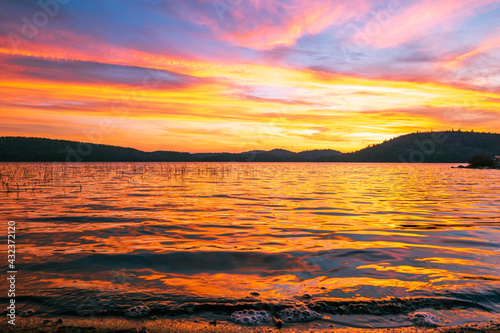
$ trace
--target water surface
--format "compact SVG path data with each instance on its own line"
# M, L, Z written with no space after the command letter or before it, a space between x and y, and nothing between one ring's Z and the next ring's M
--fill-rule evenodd
M32 308L49 315L121 316L129 306L145 304L157 315L193 315L206 311L226 313L245 308L259 308L275 311L285 306L303 303L328 317L354 325L369 323L376 327L390 327L408 324L407 315L416 310L430 311L444 319L446 324L488 320L500 313L500 171L451 169L449 164L254 163L86 163L76 164L0 163L2 187L0 213L2 221L16 220L18 243L18 301L20 309Z

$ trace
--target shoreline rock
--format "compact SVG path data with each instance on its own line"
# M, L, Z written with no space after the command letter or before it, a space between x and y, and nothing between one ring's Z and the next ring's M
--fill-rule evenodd
M457 167L453 166L450 168L467 169L475 169L492 170L500 170L500 167L487 167L489 166L482 167L484 166L474 167L469 165L469 166L460 165Z

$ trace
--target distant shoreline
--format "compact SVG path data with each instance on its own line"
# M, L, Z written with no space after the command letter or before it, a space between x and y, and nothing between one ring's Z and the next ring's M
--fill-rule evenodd
M303 151L298 153L282 149L276 149L268 151L256 150L238 153L192 153L162 150L161 151L147 152L132 148L90 143L42 138L12 137L0 137L0 162L357 162L380 163L467 163L470 157L477 154L495 156L500 155L500 134L488 133L453 131L444 131L440 132L419 132L400 136L354 152L344 153L334 149L327 149Z

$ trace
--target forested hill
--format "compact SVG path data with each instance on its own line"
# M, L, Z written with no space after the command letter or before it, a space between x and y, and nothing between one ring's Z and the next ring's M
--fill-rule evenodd
M150 153L131 148L127 148L116 146L86 143L71 141L40 138L10 137L0 137L0 161L18 161L27 162L31 161L48 162L65 162L98 161L133 162L150 161L189 161L194 160L193 156L189 153L169 152L158 152Z
M151 162L156 161L160 162L177 161L183 162L196 161L206 161L227 162L231 161L242 162L284 162L293 161L302 162L313 161L319 158L341 155L337 150L313 150L296 153L280 149L268 151L251 151L238 154L224 153L205 153L193 154L180 152L166 151L145 152L136 149L107 145L84 143L72 141L40 138L12 137L0 137L0 162L91 162Z
M408 134L397 137L379 144L373 145L352 153L347 153L335 158L320 158L321 161L375 162L409 162L416 163L420 162L445 163L466 163L473 155L480 154L485 154L493 157L500 155L500 134L482 133L455 131L445 131L443 132L425 132Z
M0 137L0 161L25 162L78 162L83 161L124 162L177 161L251 162L452 162L463 163L468 161L471 156L480 153L492 156L500 155L500 134L480 133L456 131L428 132L407 134L360 150L352 153L341 153L332 149L306 151L297 153L280 149L268 151L253 151L236 154L228 153L205 153L193 154L180 152L164 151L146 152L135 149L115 146L85 143L63 140L56 140L41 138L9 137Z

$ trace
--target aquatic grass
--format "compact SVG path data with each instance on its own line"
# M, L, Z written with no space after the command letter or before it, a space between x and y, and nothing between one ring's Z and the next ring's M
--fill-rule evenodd
M84 179L99 182L106 180L120 181L125 183L139 181L144 182L148 179L154 177L164 180L185 184L201 178L208 179L217 183L234 180L238 181L247 177L255 177L256 167L239 165L236 167L227 163L190 163L168 162L133 162L129 163L119 162L78 163L68 162L56 162L52 163L42 162L40 163L0 163L0 192L7 193L29 191L42 191L48 187L61 188L65 193L67 189L75 188L83 192L90 185L82 183Z

